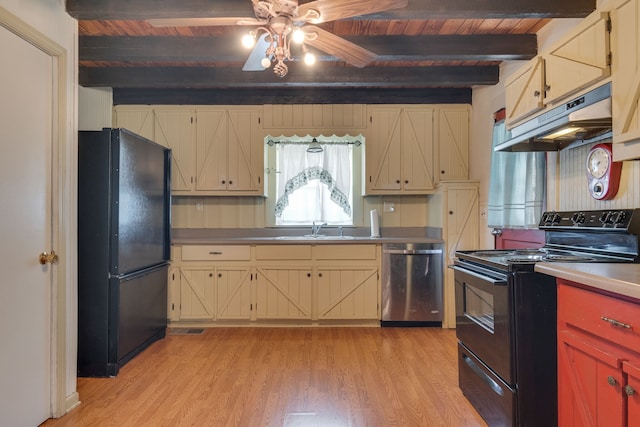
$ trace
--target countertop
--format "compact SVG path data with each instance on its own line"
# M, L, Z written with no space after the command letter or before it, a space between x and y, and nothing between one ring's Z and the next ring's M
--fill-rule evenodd
M430 227L420 228L381 228L381 237L370 237L368 228L344 228L345 238L339 238L337 228L322 228L320 233L322 237L316 238L304 236L310 234L310 228L298 229L278 229L274 228L254 229L172 229L171 244L307 244L356 244L371 243L375 244L398 243L431 243L442 244L442 229Z
M640 264L600 263L570 263L540 262L535 264L535 271L582 284L606 291L640 300Z

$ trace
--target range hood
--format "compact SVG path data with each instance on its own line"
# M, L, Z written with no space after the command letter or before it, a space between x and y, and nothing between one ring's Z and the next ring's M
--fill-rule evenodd
M612 138L611 84L608 83L550 110L511 129L511 138L495 147L494 151L555 151Z

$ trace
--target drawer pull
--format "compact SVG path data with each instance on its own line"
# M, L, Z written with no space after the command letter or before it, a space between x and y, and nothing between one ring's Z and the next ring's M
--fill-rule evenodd
M627 396L633 396L635 393L635 391L633 387L629 385L626 385L624 389Z
M224 252L217 251L213 251L208 253L211 255L222 255L223 253Z
M602 320L609 323L613 326L620 327L627 329L631 329L632 328L631 325L620 322L614 319L608 318L603 316L601 319Z
M617 382L616 379L612 376L608 376L607 381L609 385L614 386L618 383Z

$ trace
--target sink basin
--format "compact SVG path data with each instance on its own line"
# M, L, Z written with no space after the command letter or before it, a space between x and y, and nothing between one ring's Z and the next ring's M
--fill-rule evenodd
M319 235L314 235L308 234L310 235L294 236L279 236L275 238L278 240L345 240L354 239L354 236L341 236Z

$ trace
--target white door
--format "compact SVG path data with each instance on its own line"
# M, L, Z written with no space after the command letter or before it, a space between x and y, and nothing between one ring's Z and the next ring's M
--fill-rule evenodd
M53 76L53 64L50 56L0 26L0 51L3 57L3 64L0 68L0 205L0 235L3 239L0 260L0 393L0 425L36 427L51 415L51 292L55 265L39 265L38 254L52 250L51 206L51 188Z

